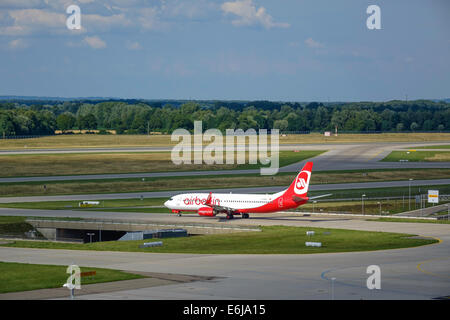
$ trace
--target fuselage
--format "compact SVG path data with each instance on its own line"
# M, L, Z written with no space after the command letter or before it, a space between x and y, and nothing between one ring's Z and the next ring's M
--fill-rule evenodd
M236 214L240 214L245 218L249 217L248 213L267 213L286 210L294 208L306 203L309 199L307 195L313 162L308 162L299 173L287 189L274 194L247 194L225 193L187 193L174 196L164 203L166 207L179 214L184 211L198 212L199 215L206 216L214 216L219 213L227 213L227 219L231 218Z
M281 196L285 191L274 194L244 194L222 193L212 194L211 201L212 205L230 208L240 212L270 212L282 210L285 210L296 207L301 204L291 201L287 201ZM180 211L197 211L205 206L206 201L209 195L208 193L187 193L174 196L163 204L170 209Z

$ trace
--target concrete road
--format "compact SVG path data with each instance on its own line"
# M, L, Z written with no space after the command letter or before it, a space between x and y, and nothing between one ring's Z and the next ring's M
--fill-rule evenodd
M403 223L383 223L349 219L298 217L287 217L277 216L276 220L266 219L248 219L240 221L236 219L232 223L249 223L280 224L303 226L411 233L420 235L438 237L441 243L414 248L364 252L297 255L262 255L164 254L31 249L13 248L0 248L0 261L65 265L73 263L83 266L99 267L134 271L215 276L220 278L214 280L97 294L78 296L79 299L270 299L331 299L331 278L336 278L333 293L335 299L430 299L448 295L450 291L450 225ZM365 284L369 275L366 271L369 265L378 265L381 269L381 290L369 290Z

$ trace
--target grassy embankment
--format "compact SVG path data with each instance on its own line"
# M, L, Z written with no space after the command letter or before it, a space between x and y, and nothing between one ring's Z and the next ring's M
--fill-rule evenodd
M185 190L225 188L235 188L267 186L289 186L295 177L296 173L291 172L287 173L280 173L274 176L261 176L257 174L233 175L225 175L191 176L151 178L114 179L100 180L76 180L41 182L0 183L0 196L53 195L98 193L145 192L171 190ZM368 170L313 172L310 184L366 182L405 180L411 178L415 180L428 179L437 179L450 178L450 169L385 169L381 170ZM42 188L46 184L46 189Z
M11 155L0 155L0 177L7 177L50 176L61 175L111 174L126 173L160 172L173 171L210 170L253 169L258 169L261 167L268 167L268 165L261 165L257 158L258 164L249 164L248 153L246 153L246 164L213 164L209 165L205 164L184 164L177 165L172 162L171 157L171 152L135 152L133 153L82 153L78 154L74 153L62 154L39 154L31 155L27 154ZM326 151L315 150L311 151L305 150L300 152L286 151L279 151L279 166L281 167L307 159L318 155ZM192 154L191 161L193 163L194 157Z
M388 156L381 160L387 162L397 162L402 160L408 160L408 162L445 162L450 161L450 152L444 151L392 151Z
M137 246L149 240L137 241L114 241L78 244L32 241L16 241L11 244L1 245L8 247L15 247L82 250L117 251L168 253L228 254L300 254L381 250L420 246L437 242L433 239L416 239L408 238L413 235L395 233L375 232L335 229L277 226L261 227L262 232L245 232L221 235L204 235L189 237L163 239L163 247L140 248ZM305 241L322 242L322 247L305 247ZM306 231L315 231L315 235L311 237L306 236Z
M400 218L382 217L384 218L372 219L369 221L386 222L398 222L417 223L426 223L445 224L450 224L450 221L448 220L437 220L419 219L421 218L415 219L404 219Z
M0 140L0 149L16 149L37 148L100 148L123 147L129 147L172 146L178 144L178 142L173 142L170 135L99 135L89 134L87 135L62 135L30 139L12 139ZM372 134L339 134L336 138L334 135L327 137L319 133L313 133L309 134L289 134L285 136L280 135L279 140L280 144L296 144L319 143L345 143L368 142L405 142L450 141L450 133L394 133Z
M69 275L66 271L68 266L41 265L35 264L12 263L6 262L0 262L0 293L15 292L49 288L60 288L66 282ZM127 273L120 271L108 269L98 268L80 267L81 272L87 272L96 271L96 276L84 277L81 278L81 286L88 284L100 283L116 281L136 279L145 277L140 275Z
M450 145L434 145L432 146L428 146L412 147L408 149L450 149Z
M34 229L33 226L25 222L26 217L18 216L0 216L0 235L5 236L23 236L24 233Z

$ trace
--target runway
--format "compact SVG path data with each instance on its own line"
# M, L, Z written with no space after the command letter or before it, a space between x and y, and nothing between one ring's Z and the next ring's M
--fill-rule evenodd
M77 201L123 199L135 199L143 197L146 198L167 198L182 193L245 193L249 194L254 193L275 193L285 189L289 186L272 186L270 187L229 188L213 189L179 190L174 190L150 192L117 193L97 194L69 195L51 196L33 196L11 197L0 197L0 203L27 202L52 201ZM400 181L369 182L361 183L313 184L308 187L310 191L347 190L352 189L381 188L417 186L433 186L446 185L450 184L450 179L437 179L433 180L426 180Z
M316 157L280 168L279 172L296 172L300 170L306 161L314 161L314 171L378 169L407 168L411 169L418 168L450 168L450 162L383 162L379 161L388 155L391 151L398 150L403 150L412 146L423 146L438 145L446 142L414 143L375 143L341 144L313 144L291 145L281 145L279 150L324 150L328 151ZM183 176L260 174L260 169L252 169L250 170L222 170L155 172L111 174L77 175L53 176L21 177L0 178L0 183L61 181L78 180L113 179L138 178L149 178ZM155 148L147 147L145 148L99 148L91 149L85 148L64 150L56 149L17 151L18 150L9 150L0 151L0 154L29 154L52 153L78 153L101 152L138 152L161 151L171 151L171 147L163 147ZM449 151L449 149L441 149L444 151Z
M351 219L317 219L309 217L280 218L275 220L249 219L244 223L287 224L291 225L409 233L437 237L442 241L438 244L413 248L365 252L295 255L256 255L168 254L138 253L8 248L0 248L0 261L66 265L73 263L82 266L99 267L133 271L170 273L219 277L214 280L89 295L79 295L78 299L229 299L331 299L331 278L336 278L334 285L334 299L431 299L448 295L450 291L450 278L447 273L450 269L450 225L374 222ZM366 285L367 276L366 270L369 265L378 265L381 269L381 290L369 290ZM243 223L239 218L232 223Z

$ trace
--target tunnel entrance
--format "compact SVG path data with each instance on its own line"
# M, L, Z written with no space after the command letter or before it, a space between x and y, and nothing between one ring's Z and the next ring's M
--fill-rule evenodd
M86 243L104 241L114 241L119 239L126 234L126 231L97 230L72 229L62 229L58 228L56 231L56 240L61 241L73 241Z

